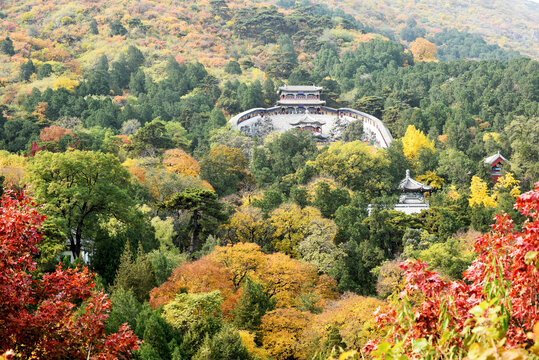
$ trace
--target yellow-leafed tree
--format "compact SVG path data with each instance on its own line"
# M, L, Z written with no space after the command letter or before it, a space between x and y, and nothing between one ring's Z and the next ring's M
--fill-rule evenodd
M409 45L412 52L415 61L437 61L436 58L437 52L437 48L435 44L423 38L418 38Z
M296 246L308 235L308 230L311 223L316 219L321 219L322 217L320 210L309 206L302 208L295 204L284 204L273 211L270 215L269 221L275 229L273 243L274 248L278 251L288 254L293 257L298 257Z
M496 207L496 201L491 195L486 183L480 178L473 175L470 188L471 193L469 199L469 205L472 207L484 206L485 207Z
M403 138L402 137L403 150L404 154L408 159L412 160L416 160L421 148L426 148L435 151L434 143L428 139L428 138L420 129L416 129L414 125L409 125Z
M221 230L223 231L222 240L227 243L248 242L255 242L259 244L266 244L272 239L272 231L268 222L264 218L263 213L260 209L244 205L237 210L230 218L228 223L221 226Z

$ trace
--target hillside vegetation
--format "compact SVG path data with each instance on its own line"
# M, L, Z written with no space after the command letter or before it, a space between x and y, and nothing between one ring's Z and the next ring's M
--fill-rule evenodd
M508 359L539 358L539 61L454 27L433 26L437 13L416 0L414 8L401 9L397 18L385 2L378 3L376 12L367 9L375 2L322 4L281 0L276 4L247 1L44 1L3 1L0 16L0 299L0 360L17 359L257 360L412 359L490 359L495 354ZM269 133L262 139L231 129L226 119L249 108L273 106L282 84L318 85L328 106L357 108L383 120L395 138L387 148L377 148L366 139L362 121L351 122L342 132L342 141L322 142L305 129ZM420 212L409 214L394 210L403 192L397 188L406 173L433 189L413 196L430 204ZM484 159L500 153L505 157L497 182Z

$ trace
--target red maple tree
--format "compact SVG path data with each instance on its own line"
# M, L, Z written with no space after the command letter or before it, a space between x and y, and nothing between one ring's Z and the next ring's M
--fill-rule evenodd
M539 181L535 189L520 196L514 206L527 218L520 231L516 231L513 222L508 215L497 215L492 231L477 238L475 248L478 256L464 274L464 281L444 281L437 273L427 270L427 264L417 260L408 260L400 265L405 272L406 286L390 310L377 315L378 324L392 327L388 341L381 347L372 341L364 347L365 352L387 358L399 353L413 358L421 358L428 351L431 358L442 358L449 356L459 358L466 355L473 344L475 352L490 351L501 352L511 349L521 351L530 344L534 327L538 328L539 316Z
M118 333L106 335L104 323L111 308L111 303L107 296L95 289L94 276L86 268L64 269L59 266L55 272L39 276L36 270L36 263L32 257L38 253L37 245L42 237L39 228L44 219L33 200L23 191L7 190L0 200L0 354L12 348L19 357L26 358L61 359L128 359L138 347L139 341L127 325L121 326Z

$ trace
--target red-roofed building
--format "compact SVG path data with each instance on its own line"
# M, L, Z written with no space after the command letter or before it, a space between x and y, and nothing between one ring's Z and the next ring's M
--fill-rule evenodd
M495 183L496 182L497 182L499 177L503 176L502 175L501 173L504 166L508 165L508 160L500 154L499 150L498 153L488 157L483 160L483 162L491 168L491 176Z

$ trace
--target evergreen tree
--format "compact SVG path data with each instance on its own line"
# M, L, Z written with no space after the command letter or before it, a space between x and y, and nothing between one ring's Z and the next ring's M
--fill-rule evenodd
M240 65L237 61L231 60L225 67L225 72L229 73L230 74L236 74L240 75L242 72Z
M47 77L51 75L53 71L52 66L48 63L44 63L39 69L37 73L37 77L38 79L42 79Z
M130 75L129 88L131 91L133 95L138 96L147 92L146 89L146 77L144 71L141 69L139 69Z
M128 243L127 241L125 250L120 259L120 263L114 284L114 289L132 290L138 301L143 302L149 299L149 292L156 285L155 281L155 277L152 264L149 258L143 253L142 244L139 244L139 248L135 259L133 259L133 255L130 249L129 241Z
M147 321L145 330L143 338L144 342L152 346L156 351L159 355L160 359L165 360L171 360L171 352L168 345L166 331L166 325L160 316L154 313Z
M219 128L225 125L226 125L227 122L222 110L221 108L215 107L212 111L210 115L209 125L211 129L214 129Z
M125 323L129 323L131 329L136 329L136 321L137 315L141 312L142 308L141 304L136 298L132 290L125 290L122 288L116 288L110 296L112 305L112 309L106 321L105 326L107 333L113 333L118 331L119 326Z
M90 32L95 35L99 34L98 25L96 20L95 19L91 19L90 24Z
M107 57L103 54L100 58L95 69L89 74L86 86L87 94L104 95L109 95L110 91L110 84L109 65Z
M121 94L121 90L127 87L129 83L130 79L130 75L131 73L128 64L123 55L121 55L119 60L112 63L112 68L110 71L110 86L116 94Z
M123 35L127 34L127 30L122 24L119 20L115 20L109 24L110 30L110 36L114 36L119 35L123 36Z
M233 312L234 316L234 322L239 329L243 329L251 331L257 330L261 323L261 318L265 313L274 309L276 302L265 290L264 286L247 278L240 298L236 307Z
M29 60L25 63L21 64L19 77L21 81L28 81L33 73L35 73L35 67L32 60Z
M126 58L128 68L130 73L136 72L138 68L143 65L145 60L144 56L140 50L136 47L132 45L131 44L128 48L127 53L127 60Z
M11 56L15 54L15 52L12 40L8 37L10 36L5 36L7 37L3 39L0 44L0 51L7 55Z
M246 360L251 360L252 358L242 343L238 332L230 326L224 326L220 331L211 338L206 336L202 345L193 358L193 360L219 360L223 359Z

